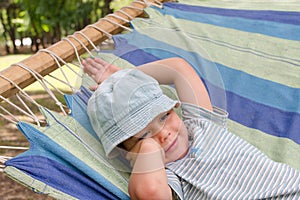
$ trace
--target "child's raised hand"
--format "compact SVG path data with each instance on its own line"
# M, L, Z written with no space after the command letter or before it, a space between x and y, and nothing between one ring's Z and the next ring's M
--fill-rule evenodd
M163 168L164 168L165 156L163 148L153 139L151 138L145 138L137 143L126 155L126 159L130 161L131 166L133 166L133 172L138 173L144 173L157 170Z
M93 78L93 79L98 85L89 87L92 90L96 90L99 84L100 84L108 77L112 74L119 70L120 70L120 68L103 60L99 58L93 58L95 59L89 58L88 58L82 61L82 63L84 72L86 73Z

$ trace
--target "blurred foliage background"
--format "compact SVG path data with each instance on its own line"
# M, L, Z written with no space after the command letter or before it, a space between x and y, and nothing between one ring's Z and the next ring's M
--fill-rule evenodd
M82 29L86 26L95 22L102 17L126 5L128 5L134 0L0 0L0 45L3 49L2 54L15 54L19 53L19 49L24 46L28 46L31 52L37 52L40 48L44 48L58 41L62 38L74 32Z

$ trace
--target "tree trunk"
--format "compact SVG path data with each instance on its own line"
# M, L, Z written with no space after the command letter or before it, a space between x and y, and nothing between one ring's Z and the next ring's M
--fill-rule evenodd
M15 10L15 6L14 4L10 4L10 5L7 9L7 14L8 28L8 32L13 45L13 53L16 54L18 53L18 50L15 43L16 37L16 30L15 25L12 24L12 18L16 18L15 15L16 15Z
M4 21L3 17L3 13L1 10L0 15L0 19L2 26L4 30L3 36L5 40L5 49L7 54L10 54L10 48L8 44L8 35L7 26Z
M104 2L105 2L103 7L102 8L102 14L103 12L102 16L106 16L108 14L113 12L112 8L111 10L110 7L110 2L113 0L104 0Z

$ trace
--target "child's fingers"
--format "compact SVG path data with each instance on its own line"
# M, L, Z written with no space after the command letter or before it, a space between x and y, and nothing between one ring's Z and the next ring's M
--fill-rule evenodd
M93 59L88 59L87 62L90 66L92 68L94 69L92 70L97 70L103 68L102 64L98 62L97 62Z
M109 76L120 69L120 68L109 63L99 58L93 58L95 59L89 58L88 58L83 61L82 62L83 67L83 71L89 75L91 77L99 84L102 82Z
M91 59L88 59L83 62L83 65L84 69L83 67L84 72L91 76L97 76L97 74L101 74L104 70L104 67L100 64Z
M103 66L109 65L109 63L99 58L95 58L94 61L99 64Z
M90 86L89 89L92 91L98 90L97 89L99 85L92 85L94 86Z
M90 75L92 73L93 69L93 67L89 59L85 59L87 60L83 60L82 63L84 72Z

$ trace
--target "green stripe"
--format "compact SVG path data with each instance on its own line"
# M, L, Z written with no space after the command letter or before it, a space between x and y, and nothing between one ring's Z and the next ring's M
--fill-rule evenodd
M230 1L224 0L209 0L205 1L197 0L179 0L179 3L194 5L210 7L225 8L241 9L258 10L269 10L290 11L300 11L300 8L299 1L295 0L288 0L284 1L272 0L268 1L264 0L255 0L257 1L249 0L234 0Z
M88 150L79 140L74 137L61 126L55 120L43 107L41 110L43 114L46 118L49 125L49 127L43 127L33 126L42 132L54 141L72 154L76 157L81 160L88 166L100 174L109 181L125 193L128 194L127 184L128 174L126 179L112 167L110 167L105 158L106 158L102 145L90 134L73 118L68 116L62 116L54 112L50 111L60 122L66 126L70 127L80 138L84 140L93 151ZM101 156L97 156L96 153L99 155ZM120 166L121 164L117 165Z
M234 69L243 71L251 75L264 79L283 84L292 87L300 87L300 61L299 57L300 47L300 42L281 39L258 34L244 32L236 30L199 23L186 20L178 19L168 16L162 17L158 11L151 9L147 9L147 13L154 19L148 23L144 20L137 19L133 21L133 25L136 26L138 31L156 40L166 42L187 51L195 51L200 52L203 57L209 60L216 62ZM192 37L185 43L175 37L185 37ZM187 35L174 31L179 28ZM190 42L196 45L191 48ZM157 30L158 26L163 28ZM259 52L254 50L259 48ZM219 34L225 32L227 34Z
M73 200L77 199L73 197L48 185L36 179L35 179L23 172L14 167L10 166L7 166L4 171L5 171L5 174L14 180L23 185L31 189L35 192L40 192L44 194L46 194L57 199L68 199L70 200L75 199Z
M249 128L235 122L231 120L228 120L228 129L233 133L243 139L247 141L259 149L270 158L275 161L285 163L296 169L300 169L300 158L299 154L300 150L300 146L294 142L290 140L285 138L281 138L269 135L258 130Z

